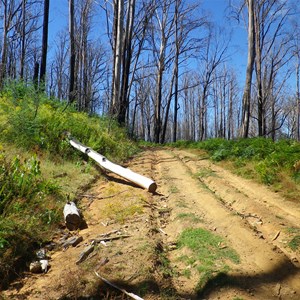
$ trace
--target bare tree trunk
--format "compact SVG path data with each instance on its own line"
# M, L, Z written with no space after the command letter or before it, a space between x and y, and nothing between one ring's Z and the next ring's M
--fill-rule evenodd
M173 95L173 88L175 76L175 70L174 70L171 81L169 91L168 99L166 109L166 111L163 124L162 130L161 141L162 144L165 143L166 132L168 123L170 108Z
M156 86L156 101L155 106L154 125L154 142L159 144L160 138L162 124L161 119L161 112L162 92L162 85L163 71L163 67L164 61L163 63L162 55L159 61L159 62ZM162 49L161 47L161 51L162 53Z
M20 79L22 80L24 77L24 73L25 55L25 50L26 32L26 4L27 0L22 0L22 29L21 44L21 48L20 67Z
M300 58L298 55L297 59L296 72L296 99L297 107L296 114L297 114L296 118L297 122L296 127L297 132L296 133L296 137L297 141L300 141Z
M126 111L127 113L129 102L129 82L130 68L132 56L132 36L134 20L135 8L135 0L129 0L128 3L127 18L125 38L125 42L123 52L123 68L122 85L122 89L121 87L122 92L120 96L120 111L118 116L118 120L120 124L125 123Z
M39 68L39 64L36 60L34 67L33 81L35 89L38 89L38 82Z
M5 78L6 71L7 53L7 44L8 24L8 7L7 0L4 0L3 3L4 8L3 21L2 43L1 57L0 74L0 88L4 87L3 86L3 82Z
M227 133L227 137L229 141L232 137L233 139L233 95L234 91L233 86L233 82L232 78L230 82L229 95L229 101L227 117L228 118Z
M75 25L74 16L74 0L69 0L69 25L70 45L70 61L69 82L69 103L73 103L75 100L76 93L75 88L75 42L74 29Z
M115 14L117 24L115 41L114 66L113 82L112 103L112 114L116 116L120 113L120 85L122 60L123 42L123 34L124 12L124 0L117 0L117 5L115 6L117 9L117 15Z
M178 37L179 39L178 29L179 31L179 26L178 22L179 22L178 18L179 10L178 12L179 6L179 1L177 0L175 6L175 45L176 49L174 65L174 81L175 79L174 86L174 110L173 131L173 137L172 141L176 143L177 137L177 129L178 109L178 89L179 65L179 61L180 47Z
M276 115L275 104L275 100L272 96L271 107L271 136L272 140L275 141L276 133Z
M248 6L248 57L246 75L246 79L243 96L242 120L241 136L244 138L247 138L249 133L250 115L251 90L252 81L252 77L254 65L255 51L254 28L254 5L253 0L247 0Z
M43 27L42 46L42 53L40 71L40 86L43 91L45 88L45 80L46 70L47 60L48 40L48 32L49 16L49 12L50 0L44 0L44 14Z
M265 135L264 124L264 96L262 82L262 59L260 33L261 33L260 24L260 16L259 18L260 10L258 9L254 9L254 16L255 38L255 53L256 57L255 62L256 77L257 85L257 103L258 117L257 115L258 123L258 134L259 136L263 136Z
M199 140L202 141L206 139L207 133L206 121L207 107L207 93L208 87L205 83L204 85L203 90L201 97L200 109L199 116L200 117L199 122Z

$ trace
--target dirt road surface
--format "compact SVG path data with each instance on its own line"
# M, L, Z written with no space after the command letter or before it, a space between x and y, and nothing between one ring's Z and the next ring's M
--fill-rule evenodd
M292 251L287 244L297 232L299 236L300 204L282 199L278 193L271 192L268 188L250 180L243 179L216 165L200 154L182 150L167 149L148 149L128 163L128 167L137 172L152 178L158 183L158 189L153 195L112 174L106 174L105 180L101 179L83 197L78 204L87 223L87 228L69 234L66 229L58 232L55 242L59 245L62 238L68 234L83 236L83 241L78 245L67 249L57 246L55 251L49 252L51 268L47 274L28 274L12 285L11 289L2 293L3 299L77 299L81 296L86 297L81 299L132 299L123 293L111 288L98 277L95 272L112 282L116 285L145 299L228 299L232 300L261 299L300 299L300 250ZM185 229L199 227L223 238L220 248L234 249L239 254L239 262L228 261L226 272L218 269L218 265L212 266L213 272L209 278L200 284L199 262L185 263L180 258L191 254L188 249L177 246L178 238ZM94 250L84 262L77 264L80 253L93 242ZM103 236L109 237L103 241Z

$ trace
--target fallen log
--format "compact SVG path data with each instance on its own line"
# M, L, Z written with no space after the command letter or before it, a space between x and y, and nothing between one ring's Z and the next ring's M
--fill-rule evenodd
M68 137L70 143L73 147L86 154L93 159L104 169L112 172L136 184L137 185L146 189L153 194L156 190L157 186L153 180L141 175L134 172L127 168L122 167L109 161L107 158L76 140L69 135Z

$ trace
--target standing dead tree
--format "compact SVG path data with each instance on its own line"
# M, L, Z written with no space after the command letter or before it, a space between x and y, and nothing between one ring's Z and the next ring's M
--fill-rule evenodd
M74 0L69 0L69 28L70 48L70 57L69 70L70 68L69 75L69 103L73 103L75 100L76 89L75 86L75 55L76 51L75 40L75 19L74 4Z
M251 91L252 81L252 77L254 68L255 52L255 38L254 15L254 0L247 0L248 16L248 56L247 61L246 78L243 95L242 102L242 120L240 136L246 138L247 138L249 133L250 115Z
M45 87L45 82L46 70L47 62L48 42L48 32L49 18L49 14L50 0L45 0L44 3L44 14L43 25L42 44L42 53L41 58L40 77L40 86L44 91Z

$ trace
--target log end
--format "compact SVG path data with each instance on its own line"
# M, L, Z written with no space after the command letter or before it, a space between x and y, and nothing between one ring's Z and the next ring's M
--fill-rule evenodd
M65 220L67 228L71 231L76 230L78 229L81 223L81 219L79 215L75 214L69 214L66 216L66 220Z
M149 192L154 193L155 192L157 188L157 184L154 182L149 185L148 190Z

